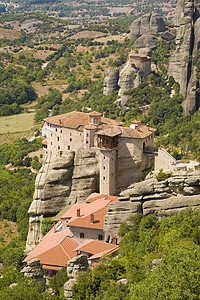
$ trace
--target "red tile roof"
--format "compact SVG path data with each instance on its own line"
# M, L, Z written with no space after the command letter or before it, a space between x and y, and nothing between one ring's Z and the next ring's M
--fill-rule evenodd
M76 248L74 251L79 251L84 252L95 255L94 259L95 258L101 257L103 255L107 253L109 253L114 250L115 251L119 249L119 246L117 245L111 244L104 242L90 239L85 241L78 246Z
M91 194L86 200L86 203L78 203L73 205L61 218L62 219L69 219L68 223L67 224L69 227L72 226L89 228L98 229L103 229L104 227L104 218L107 213L107 207L111 202L115 201L119 198L114 196L101 195L97 193L94 193L94 198ZM94 221L95 222L91 223L91 214L95 215L94 216ZM77 216L77 210L80 210L80 217Z
M58 266L62 266L66 265L67 261L74 257L75 256L73 251L79 244L76 240L70 237L70 232L68 228L66 230L62 230L58 232L54 232L54 228L52 228L43 238L42 240L34 250L26 257L24 261L26 262L31 260L32 259L37 258L39 259L41 264L54 265Z
M58 271L63 267L59 266L47 265L43 265L42 268L45 269L50 270L54 270Z
M102 130L99 131L95 134L102 135L112 137L120 135L121 133L120 129L116 126L111 126L113 127L106 127Z
M46 122L51 124L63 127L65 127L82 131L84 126L89 124L89 114L81 112L75 111L68 113L51 117L44 119ZM101 123L103 124L112 125L122 125L123 123L118 121L102 117L101 119Z
M139 126L135 129L130 127L114 126L110 126L108 131L108 126L104 126L104 129L95 133L97 135L110 135L106 133L109 132L107 133L111 132L110 128L114 129L111 131L113 132L117 135L121 134L121 137L128 138L133 138L138 139L145 138L149 136L157 130L155 129L145 125L140 125L142 126ZM110 136L112 136L111 134Z

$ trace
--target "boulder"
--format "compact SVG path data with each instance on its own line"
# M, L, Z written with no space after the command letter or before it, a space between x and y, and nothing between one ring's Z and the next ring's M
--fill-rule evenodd
M176 35L172 32L169 32L167 31L163 33L162 36L163 39L169 41L175 39Z
M136 40L134 44L134 47L139 48L145 48L147 44L148 44L151 49L156 49L157 45L157 43L158 39L154 36L149 34L145 34L143 35Z
M154 192L154 179L147 179L149 180L142 181L130 186L129 188L124 191L120 193L120 196L137 196L153 194Z
M44 270L43 270L41 265L40 264L40 260L36 258L34 259L33 259L28 262L26 267L24 267L23 272L24 272L24 276L35 279L36 281L40 282L43 287L45 286L46 281L44 277Z

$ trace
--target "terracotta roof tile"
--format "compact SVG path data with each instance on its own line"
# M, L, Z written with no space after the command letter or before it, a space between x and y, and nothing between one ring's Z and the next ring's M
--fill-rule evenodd
M119 249L121 247L114 245L115 247L112 248L114 249L105 250L96 254L92 255L90 258L90 260L96 259L101 257L105 255L106 256L113 253Z
M102 135L112 137L116 136L121 134L121 129L120 131L121 127L119 130L118 126L113 126L111 127L105 127L105 129L101 130L96 133L98 135Z
M68 113L51 117L44 119L47 123L48 123L62 127L65 127L82 131L84 126L85 126L89 124L89 114L81 112L75 111ZM104 124L113 125L122 125L123 123L118 121L102 117L100 121Z
M85 252L91 254L100 254L102 255L115 249L119 249L119 246L100 241L90 239L85 241L78 246L76 248L74 251L80 251Z
M61 270L62 267L60 266L47 265L43 265L42 268L45 269L50 270L54 270L58 271Z
M86 203L78 203L73 205L61 218L62 219L69 219L68 223L66 224L69 226L74 226L90 228L97 229L103 229L104 225L104 218L107 213L107 207L112 201L116 201L119 197L112 196L102 195L95 193L94 198L92 197L86 199ZM94 214L94 223L91 223L91 214ZM77 210L80 210L80 217L77 216Z
M26 257L24 261L28 261L34 258L39 257L37 256L52 248L59 244L65 237L70 236L71 233L69 229L63 230L58 232L54 232L54 228L52 228L42 239L41 241L34 250L30 252L30 254Z

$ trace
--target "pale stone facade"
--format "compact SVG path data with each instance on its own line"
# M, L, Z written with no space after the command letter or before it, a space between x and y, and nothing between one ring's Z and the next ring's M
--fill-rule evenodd
M91 228L70 226L70 231L72 232L73 238L75 238L77 241L82 242L85 240L90 239L96 240L100 240L104 241L105 236L104 231L105 230L99 229L95 229Z
M47 155L53 159L57 156L62 157L64 152L72 151L75 153L81 149L86 149L95 148L99 150L100 164L100 184L99 189L101 193L113 195L119 194L119 192L133 182L143 179L153 165L154 161L153 151L154 137L155 129L142 125L137 121L129 127L123 127L121 122L102 117L100 113L92 112L89 114L78 112L72 112L66 114L45 119L46 123L47 149L46 147Z

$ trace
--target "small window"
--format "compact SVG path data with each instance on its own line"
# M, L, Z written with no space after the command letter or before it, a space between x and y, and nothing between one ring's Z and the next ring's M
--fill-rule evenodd
M57 137L57 141L59 141L59 137Z
M98 240L103 240L103 236L101 234L99 235L98 236Z
M62 133L62 130L60 130L60 133Z
M51 132L51 136L52 138L52 134Z
M56 127L56 131L57 133L57 129Z
M84 238L84 233L82 231L80 234L80 238Z
M68 150L70 150L70 146L68 144Z
M88 144L88 140L86 140L86 144Z
M103 180L105 180L105 177L103 177Z
M52 146L52 141L51 144Z
M72 133L70 133L70 136L72 136Z
M89 137L89 134L87 132L87 137Z
M72 138L70 138L70 143L72 140Z
M104 158L105 160L105 155Z
M60 149L60 146L58 146L58 149Z
M105 166L103 168L105 171Z

